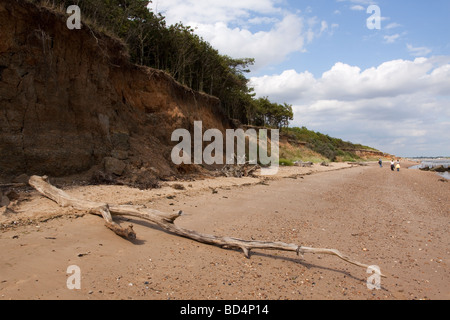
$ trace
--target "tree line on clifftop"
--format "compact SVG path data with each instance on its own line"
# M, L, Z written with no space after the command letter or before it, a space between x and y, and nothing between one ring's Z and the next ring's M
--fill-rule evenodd
M64 10L72 5L80 6L83 23L88 23L90 27L119 38L126 44L132 62L141 65L165 71L182 84L194 90L218 97L223 111L229 118L238 120L242 123L251 125L272 127L281 129L288 126L293 119L292 105L287 104L272 103L267 97L256 99L252 88L247 85L249 81L245 75L250 72L249 67L254 64L254 58L241 58L237 59L221 54L202 38L195 34L193 29L180 23L168 26L163 15L152 12L147 8L151 1L143 0L31 0L31 2Z

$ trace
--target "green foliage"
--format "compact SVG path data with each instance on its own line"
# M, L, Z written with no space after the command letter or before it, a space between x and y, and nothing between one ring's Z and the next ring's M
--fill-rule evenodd
M282 166L294 166L294 162L290 160L281 158L279 161L279 165Z
M289 121L292 121L294 116L292 106L285 103L283 104L271 103L267 97L263 97L253 101L253 103L248 107L252 108L247 110L247 118L250 124L261 126L278 128L280 130L289 126Z
M308 148L318 153L331 161L335 161L339 158L343 161L355 161L361 159L351 150L365 149L376 150L371 148L357 144L354 144L350 142L346 142L340 139L333 138L327 135L309 130L305 127L299 128L287 128L285 132L290 138L306 144Z

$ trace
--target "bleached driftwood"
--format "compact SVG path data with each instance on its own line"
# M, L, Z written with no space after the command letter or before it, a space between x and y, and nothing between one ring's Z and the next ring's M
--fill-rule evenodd
M248 163L246 163L242 165L234 165L236 164L230 165L226 165L221 169L221 173L226 177L234 177L239 178L251 176L253 175L256 170L260 169L260 165L251 165Z
M47 177L32 176L29 181L29 184L46 197L54 201L63 207L72 207L77 210L86 211L93 214L102 216L106 222L106 226L120 236L132 240L137 238L132 226L124 228L113 221L112 216L128 216L142 219L152 222L168 232L203 243L224 248L241 249L246 257L249 258L251 250L258 249L287 251L296 252L298 256L307 253L333 255L349 263L366 269L371 266L363 264L349 257L334 249L322 249L299 246L299 245L280 242L256 241L251 241L229 237L221 237L213 235L203 234L190 230L175 225L175 220L182 215L181 211L177 213L166 213L139 206L123 205L112 205L105 203L94 202L76 198L53 186L46 181Z

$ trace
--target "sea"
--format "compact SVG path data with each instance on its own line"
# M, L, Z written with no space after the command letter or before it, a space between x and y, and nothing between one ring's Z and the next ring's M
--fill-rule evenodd
M445 168L449 168L450 166L450 158L432 158L428 159L422 158L410 158L411 160L416 161L420 161L421 163L408 169L419 169L428 167L429 168L437 167L442 166ZM450 180L450 174L447 170L447 172L441 173L436 173L443 177Z

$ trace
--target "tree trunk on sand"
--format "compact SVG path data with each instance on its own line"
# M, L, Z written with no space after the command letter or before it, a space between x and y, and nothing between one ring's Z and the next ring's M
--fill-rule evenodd
M124 205L115 205L104 203L90 201L76 198L53 186L46 181L47 177L32 176L29 181L30 185L43 195L63 207L71 207L77 210L84 211L103 217L106 226L120 236L130 240L136 239L136 234L131 225L126 228L122 227L113 221L113 216L126 216L138 218L151 222L159 226L165 230L176 235L194 240L198 242L223 248L241 249L248 259L250 256L250 251L254 249L289 251L302 255L307 253L333 255L349 263L367 269L371 266L356 261L334 249L321 249L305 247L294 244L289 244L281 242L256 241L252 241L228 237L221 237L213 235L202 234L195 231L182 228L175 225L175 220L182 215L181 211L177 213L166 213L138 206Z

